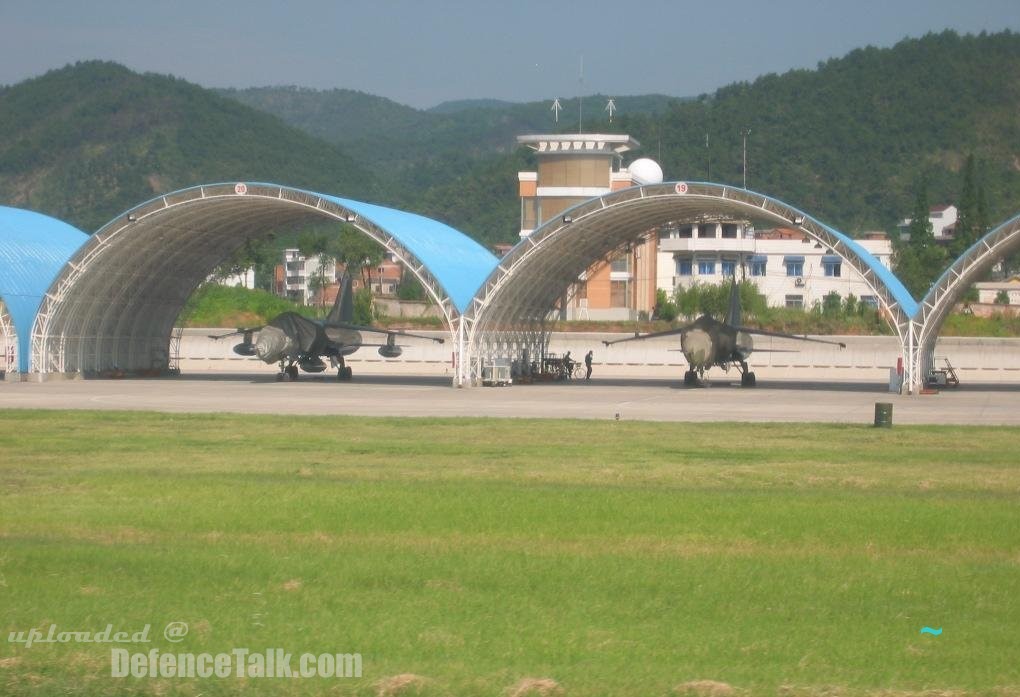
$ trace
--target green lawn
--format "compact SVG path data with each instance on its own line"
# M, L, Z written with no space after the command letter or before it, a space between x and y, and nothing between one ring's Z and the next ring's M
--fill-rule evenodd
M0 695L198 694L433 695L840 695L933 693L1020 695L1020 430L1009 428L718 424L501 420L322 418L0 411ZM110 646L97 644L17 644L9 633L54 625L61 631L152 628L153 641L134 650L223 653L238 647L363 655L362 679L168 679L110 678ZM190 634L177 645L163 639L163 626L172 621L188 622ZM919 633L923 626L944 629L939 637Z

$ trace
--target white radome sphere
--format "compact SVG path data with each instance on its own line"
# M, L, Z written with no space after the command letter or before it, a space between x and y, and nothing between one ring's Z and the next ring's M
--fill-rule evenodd
M653 160L648 158L640 158L631 163L628 169L633 180L638 184L642 185L663 183L663 173L659 164Z

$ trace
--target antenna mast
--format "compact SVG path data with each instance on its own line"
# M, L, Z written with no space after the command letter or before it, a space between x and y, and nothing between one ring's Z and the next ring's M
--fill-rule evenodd
M583 53L580 57L579 84L579 134L583 132L583 92L584 88L583 75Z

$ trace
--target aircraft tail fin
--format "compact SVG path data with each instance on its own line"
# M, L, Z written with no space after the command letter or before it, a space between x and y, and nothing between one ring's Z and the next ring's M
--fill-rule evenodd
M741 318L741 311L740 288L734 277L732 282L728 311L726 321L727 324L733 327L740 327L742 323Z
M327 324L346 323L352 323L354 316L352 281L351 276L344 270L340 280L340 288L335 302L326 319Z

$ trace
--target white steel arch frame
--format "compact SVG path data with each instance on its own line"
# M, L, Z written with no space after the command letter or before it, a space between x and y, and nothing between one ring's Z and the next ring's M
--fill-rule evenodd
M17 369L18 361L17 350L18 346L16 330L2 298L0 298L0 338L2 338L2 342L0 342L0 367L5 373Z
M463 315L468 328L468 357L476 378L482 361L499 358L519 361L526 350L530 359L541 357L548 343L547 319L551 309L568 296L579 276L614 250L636 241L659 226L705 214L720 214L765 221L778 225L793 227L827 247L854 269L876 296L904 347L910 336L911 319L917 305L897 278L850 238L782 202L754 192L718 184L679 182L635 187L590 199L541 226L501 259Z
M348 223L383 246L405 264L439 308L454 341L460 329L460 315L449 296L427 267L389 232L345 206L313 193L270 184L218 184L191 188L161 196L128 211L104 226L72 257L45 295L33 326L31 346L31 370L41 373L90 373L115 368L137 371L165 371L169 364L171 335L176 320L190 294L220 263L247 242L275 232L325 219Z
M1020 214L994 228L963 253L936 281L922 300L914 317L911 329L914 336L915 349L912 358L916 380L912 387L920 387L934 366L934 350L938 335L947 317L969 288L1003 258L1020 250Z

